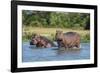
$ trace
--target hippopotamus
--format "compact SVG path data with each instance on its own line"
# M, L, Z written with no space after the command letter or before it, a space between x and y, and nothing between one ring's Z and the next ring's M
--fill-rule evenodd
M80 48L80 35L79 34L75 32L71 32L63 33L64 32L59 30L57 31L56 32L55 38L57 42L59 48L63 47L68 48L72 48L77 47L75 48Z
M37 44L37 40L35 39L37 39L39 35L35 34L33 34L30 41L30 45L36 45Z
M47 38L46 37L35 34L34 34L31 39L30 44L31 45L36 45L36 47L42 47L46 48L55 47L56 46L52 41Z

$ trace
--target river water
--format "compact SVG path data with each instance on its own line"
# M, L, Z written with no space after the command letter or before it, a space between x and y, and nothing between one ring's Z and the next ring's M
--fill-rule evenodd
M64 48L60 49L56 47L48 48L36 48L35 45L30 46L29 43L30 42L23 42L22 47L22 62L30 62L45 61L57 61L72 60L77 60L90 59L90 44L88 43L81 43L81 47L80 50L66 50L62 49Z

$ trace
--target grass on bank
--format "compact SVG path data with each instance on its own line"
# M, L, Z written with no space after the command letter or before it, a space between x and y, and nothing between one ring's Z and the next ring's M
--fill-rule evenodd
M46 37L53 41L55 38L54 39L56 31L57 30L62 30L64 33L69 32L76 32L80 34L81 38L81 42L89 42L90 40L90 31L88 30L78 30L80 29L77 30L64 28L46 28L32 27L23 27L23 32L22 30L23 34L23 38L22 36L23 41L25 41L30 40L30 39L32 36L32 34L36 33Z

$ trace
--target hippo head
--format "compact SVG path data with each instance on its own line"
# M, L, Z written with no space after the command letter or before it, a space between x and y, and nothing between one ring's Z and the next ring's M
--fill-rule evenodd
M33 45L36 45L38 43L36 39L34 37L32 40Z
M39 35L35 34L34 34L32 37L31 41L33 45L36 45L40 40Z
M57 30L56 32L55 39L58 41L62 41L63 37L63 31Z

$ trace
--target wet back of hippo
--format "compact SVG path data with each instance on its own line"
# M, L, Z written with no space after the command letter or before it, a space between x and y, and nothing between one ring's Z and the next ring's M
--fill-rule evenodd
M80 35L78 33L74 32L66 32L68 33L64 33L63 36L62 41L65 48L74 48L75 47L80 48Z

